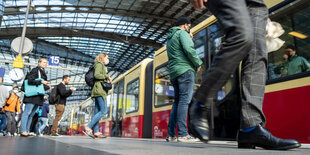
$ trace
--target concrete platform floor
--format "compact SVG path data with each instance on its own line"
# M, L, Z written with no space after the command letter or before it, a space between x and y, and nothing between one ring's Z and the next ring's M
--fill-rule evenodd
M92 139L88 137L71 137L67 136L55 137L44 136L42 137L25 138L21 137L0 137L0 155L72 155L98 155L113 154L136 155L196 155L201 154L205 155L224 154L230 155L239 154L245 154L243 155L253 154L284 155L299 154L310 155L310 145L305 144L300 148L287 151L272 151L259 148L254 150L250 149L237 149L237 142L221 141L212 141L208 144L198 143L168 143L161 139L139 139L117 138L96 139Z

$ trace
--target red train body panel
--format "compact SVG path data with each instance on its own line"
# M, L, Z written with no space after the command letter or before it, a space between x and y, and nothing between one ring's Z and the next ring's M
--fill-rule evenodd
M266 116L267 121L266 128L270 129L271 133L281 138L291 139L295 139L303 143L310 143L310 116L309 112L310 108L310 86L302 87L284 90L268 93L265 94L265 98L263 108L263 110Z
M112 122L110 121L106 121L104 122L100 122L99 125L99 131L104 135L108 137L111 135L111 130Z
M122 133L122 137L131 138L142 138L143 124L143 115L138 115L140 116L135 116L124 118L122 124L122 129L123 127Z
M172 110L165 110L167 111L153 112L153 119L152 137L155 138L166 138L168 134L167 126L168 126L170 111Z

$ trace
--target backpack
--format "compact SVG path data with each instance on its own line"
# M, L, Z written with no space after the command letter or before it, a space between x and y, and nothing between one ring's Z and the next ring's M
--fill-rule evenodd
M91 66L85 75L85 81L88 86L93 87L95 83L94 70L94 66L92 66L92 68Z
M57 93L57 84L51 91L50 95L49 93L49 99L48 97L49 103L49 104L53 105L57 103L59 98L58 94Z

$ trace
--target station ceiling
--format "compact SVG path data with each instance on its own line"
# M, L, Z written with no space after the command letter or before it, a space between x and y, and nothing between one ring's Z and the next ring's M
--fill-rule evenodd
M141 61L146 58L152 58L156 50L165 45L167 39L166 34L169 28L173 27L177 18L181 16L186 16L190 18L193 26L199 23L211 15L206 9L199 11L195 11L188 0L32 0L32 5L27 24L28 27L26 37L30 38L34 44L34 50L25 60L25 62L34 63L41 57L56 56L60 56L61 62L60 67L66 69L56 68L48 68L48 77L54 85L60 82L63 75L68 74L72 76L72 83L80 87L85 86L84 75L93 63L93 59L101 52L107 52L110 58L109 73L112 78L117 77ZM0 33L0 45L1 49L0 60L8 60L13 61L16 56L10 49L10 44L13 39L21 35L22 29L25 19L25 13L27 4L27 0L6 0ZM12 68L11 64L5 63L8 70ZM10 84L12 83L7 76L5 83ZM29 69L34 66L30 66Z

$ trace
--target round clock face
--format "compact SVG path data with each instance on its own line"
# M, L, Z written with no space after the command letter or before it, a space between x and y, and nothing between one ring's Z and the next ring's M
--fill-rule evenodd
M155 92L158 94L162 94L163 92L163 86L159 84L155 84Z
M9 75L12 81L19 81L23 79L24 75L23 70L19 68L13 68L9 73Z

